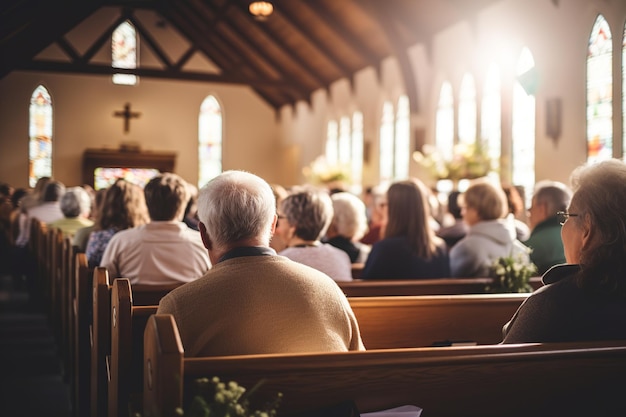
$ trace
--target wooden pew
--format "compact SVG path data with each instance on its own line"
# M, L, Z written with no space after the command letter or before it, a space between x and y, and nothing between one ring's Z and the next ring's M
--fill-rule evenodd
M395 279L385 280L359 280L336 282L348 297L363 297L386 296L409 295L429 295L452 294L485 294L485 287L493 282L493 278L438 278L436 279L429 279L399 280ZM530 281L531 286L536 289L542 286L541 277L532 277Z
M530 294L489 294L421 296L365 297L352 297L349 301L357 319L364 344L367 349L377 349L422 347L451 342L458 343L492 344L499 343L502 339L502 327L513 315L519 306Z
M112 417L133 415L132 411L140 411L143 367L142 357L143 351L143 334L148 319L151 315L156 313L160 299L173 289L177 288L181 284L171 284L159 286L149 285L131 285L129 279L116 279L113 283L111 302L111 357L109 361L108 414Z
M110 353L110 349L111 345L110 341L111 293L111 284L108 272L105 267L96 267L93 274L92 317L90 329L90 358L91 364L90 369L91 391L90 400L92 417L103 417L107 415L106 411L107 403L107 376L106 378L107 366L106 359Z
M411 403L424 409L424 417L455 416L489 416L624 415L626 408L619 393L626 389L626 342L605 342L566 344L535 344L377 350L360 352L259 355L220 357L185 358L175 321L171 315L152 315L146 328L144 346L144 390L143 417L175 416L175 408L183 406L183 398L192 391L193 379L216 376L223 381L235 381L248 389L263 379L264 383L252 398L262 402L281 391L283 398L277 413L282 416L332 405L352 400L360 412L377 411Z
M365 347L369 349L380 349L429 346L438 341L461 341L487 344L500 342L502 325L509 320L528 294L503 294L496 295L417 296L403 297L360 297L348 299L358 320ZM128 279L116 279L113 284L111 303L112 316L111 321L112 332L111 337L112 341L108 391L110 416L126 415L130 403L133 411L141 411L135 400L141 391L141 366L136 363L143 351L143 335L148 316L157 312L157 306L133 306L133 300L138 292L135 285L131 288Z
M91 318L93 278L93 269L89 268L86 253L75 253L75 271L72 286L74 287L72 304L74 325L73 338L73 361L74 377L72 386L75 415L82 417L90 414L91 376L90 370L91 364Z

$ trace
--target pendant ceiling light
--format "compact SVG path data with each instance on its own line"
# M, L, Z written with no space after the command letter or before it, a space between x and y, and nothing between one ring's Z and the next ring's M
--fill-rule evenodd
M250 3L249 8L250 13L254 16L254 18L261 21L265 20L272 14L273 10L273 6L271 2L265 1L254 1Z

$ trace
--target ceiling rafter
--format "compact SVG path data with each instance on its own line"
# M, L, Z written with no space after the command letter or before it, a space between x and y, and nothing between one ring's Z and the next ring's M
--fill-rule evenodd
M357 52L369 65L375 65L380 59L375 53L367 48L367 43L358 40L354 33L350 32L344 25L339 22L335 15L330 12L323 2L316 3L314 8L310 3L304 2L301 4L306 5L311 13L316 14L325 25L332 31L338 34L342 41L348 44L350 48Z
M301 71L311 77L318 85L326 85L330 84L332 80L326 80L322 79L316 74L311 71L308 64L296 54L290 51L290 47L280 38L268 29L266 25L261 24L250 15L246 6L242 2L246 2L246 0L234 0L234 4L242 11L242 14L248 22L255 26L266 36L272 41L274 45L280 49L285 55L290 57L293 62L298 66Z
M236 50L236 48L216 30L218 23L217 19L214 20L210 19L214 22L210 29L206 29L207 40L211 39L215 41L217 37L218 42L212 42L213 45L223 45L224 49ZM265 72L265 69L260 67L255 63L250 60L244 55L238 54L240 61L240 66L250 79L258 78L258 74L257 71ZM186 4L185 6L181 5L181 13L184 13L188 22L192 22L197 25L199 21L203 21L201 17L203 14L206 19L205 10L201 10L191 4ZM267 100L269 99L270 92L266 89L259 90L260 85L258 83L254 88L257 92L259 94ZM292 92L288 97L281 97L282 100L294 100ZM252 64L257 70L252 72L249 68ZM285 93L282 91L278 91L273 94L281 95ZM297 86L294 85L292 89L297 93ZM214 12L214 10L210 8L209 12ZM270 74L268 79L273 79Z
M352 71L342 62L342 58L337 54L325 46L317 39L313 33L304 26L300 24L294 24L294 22L298 22L298 18L286 8L280 8L280 10L275 10L276 15L283 15L286 19L292 23L292 27L304 38L319 51L326 56L328 61L332 64L343 77L348 77Z

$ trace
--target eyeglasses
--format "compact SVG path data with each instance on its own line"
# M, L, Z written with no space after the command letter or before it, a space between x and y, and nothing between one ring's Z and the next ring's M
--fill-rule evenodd
M578 214L570 213L566 211L559 211L556 213L558 221L561 224L559 225L564 225L565 223L570 217L575 217L580 215Z

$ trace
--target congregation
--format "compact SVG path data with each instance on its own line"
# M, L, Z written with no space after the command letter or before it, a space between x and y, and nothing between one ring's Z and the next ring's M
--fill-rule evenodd
M556 340L609 339L623 336L614 323L609 329L585 319L585 329L578 333L576 322L556 333L552 331L572 307L568 297L582 297L597 319L624 308L621 258L617 244L625 238L607 219L616 216L614 224L623 225L615 200L619 196L603 185L626 176L624 163L616 160L578 169L572 176L575 194L564 184L551 181L538 182L527 210L512 209L511 190L487 178L474 179L464 192L453 191L443 199L415 178L369 189L370 194L361 198L345 190L332 190L306 185L286 189L243 171L226 171L198 191L175 173L160 173L142 187L120 178L98 193L88 186L67 188L51 178L41 178L33 190L14 190L6 184L2 184L2 264L31 285L27 254L30 219L36 218L72 237L76 249L86 252L90 267L104 266L112 278L129 278L132 284L187 284L163 299L159 312L174 313L191 354L242 352L300 351L305 345L314 350L363 349L358 325L338 286L328 282L353 281L355 265L361 267L360 280L463 278L492 276L494 260L508 256L536 266L546 285L530 297L504 329L504 343ZM232 323L222 325L197 317L197 305L207 304L221 311L210 317L229 316L222 303L235 288L242 302L229 301L241 312L248 305L252 325L238 331ZM247 351L245 342L221 344L212 340L224 334L276 333L275 344L252 346ZM553 291L566 299L558 312L547 300ZM587 291L611 301L610 306L585 299ZM306 328L317 345L292 336ZM280 317L292 319L300 316L304 322L282 326ZM534 323L536 315L561 318L543 321L542 329ZM277 301L291 298L292 305ZM257 323L272 323L269 329Z

